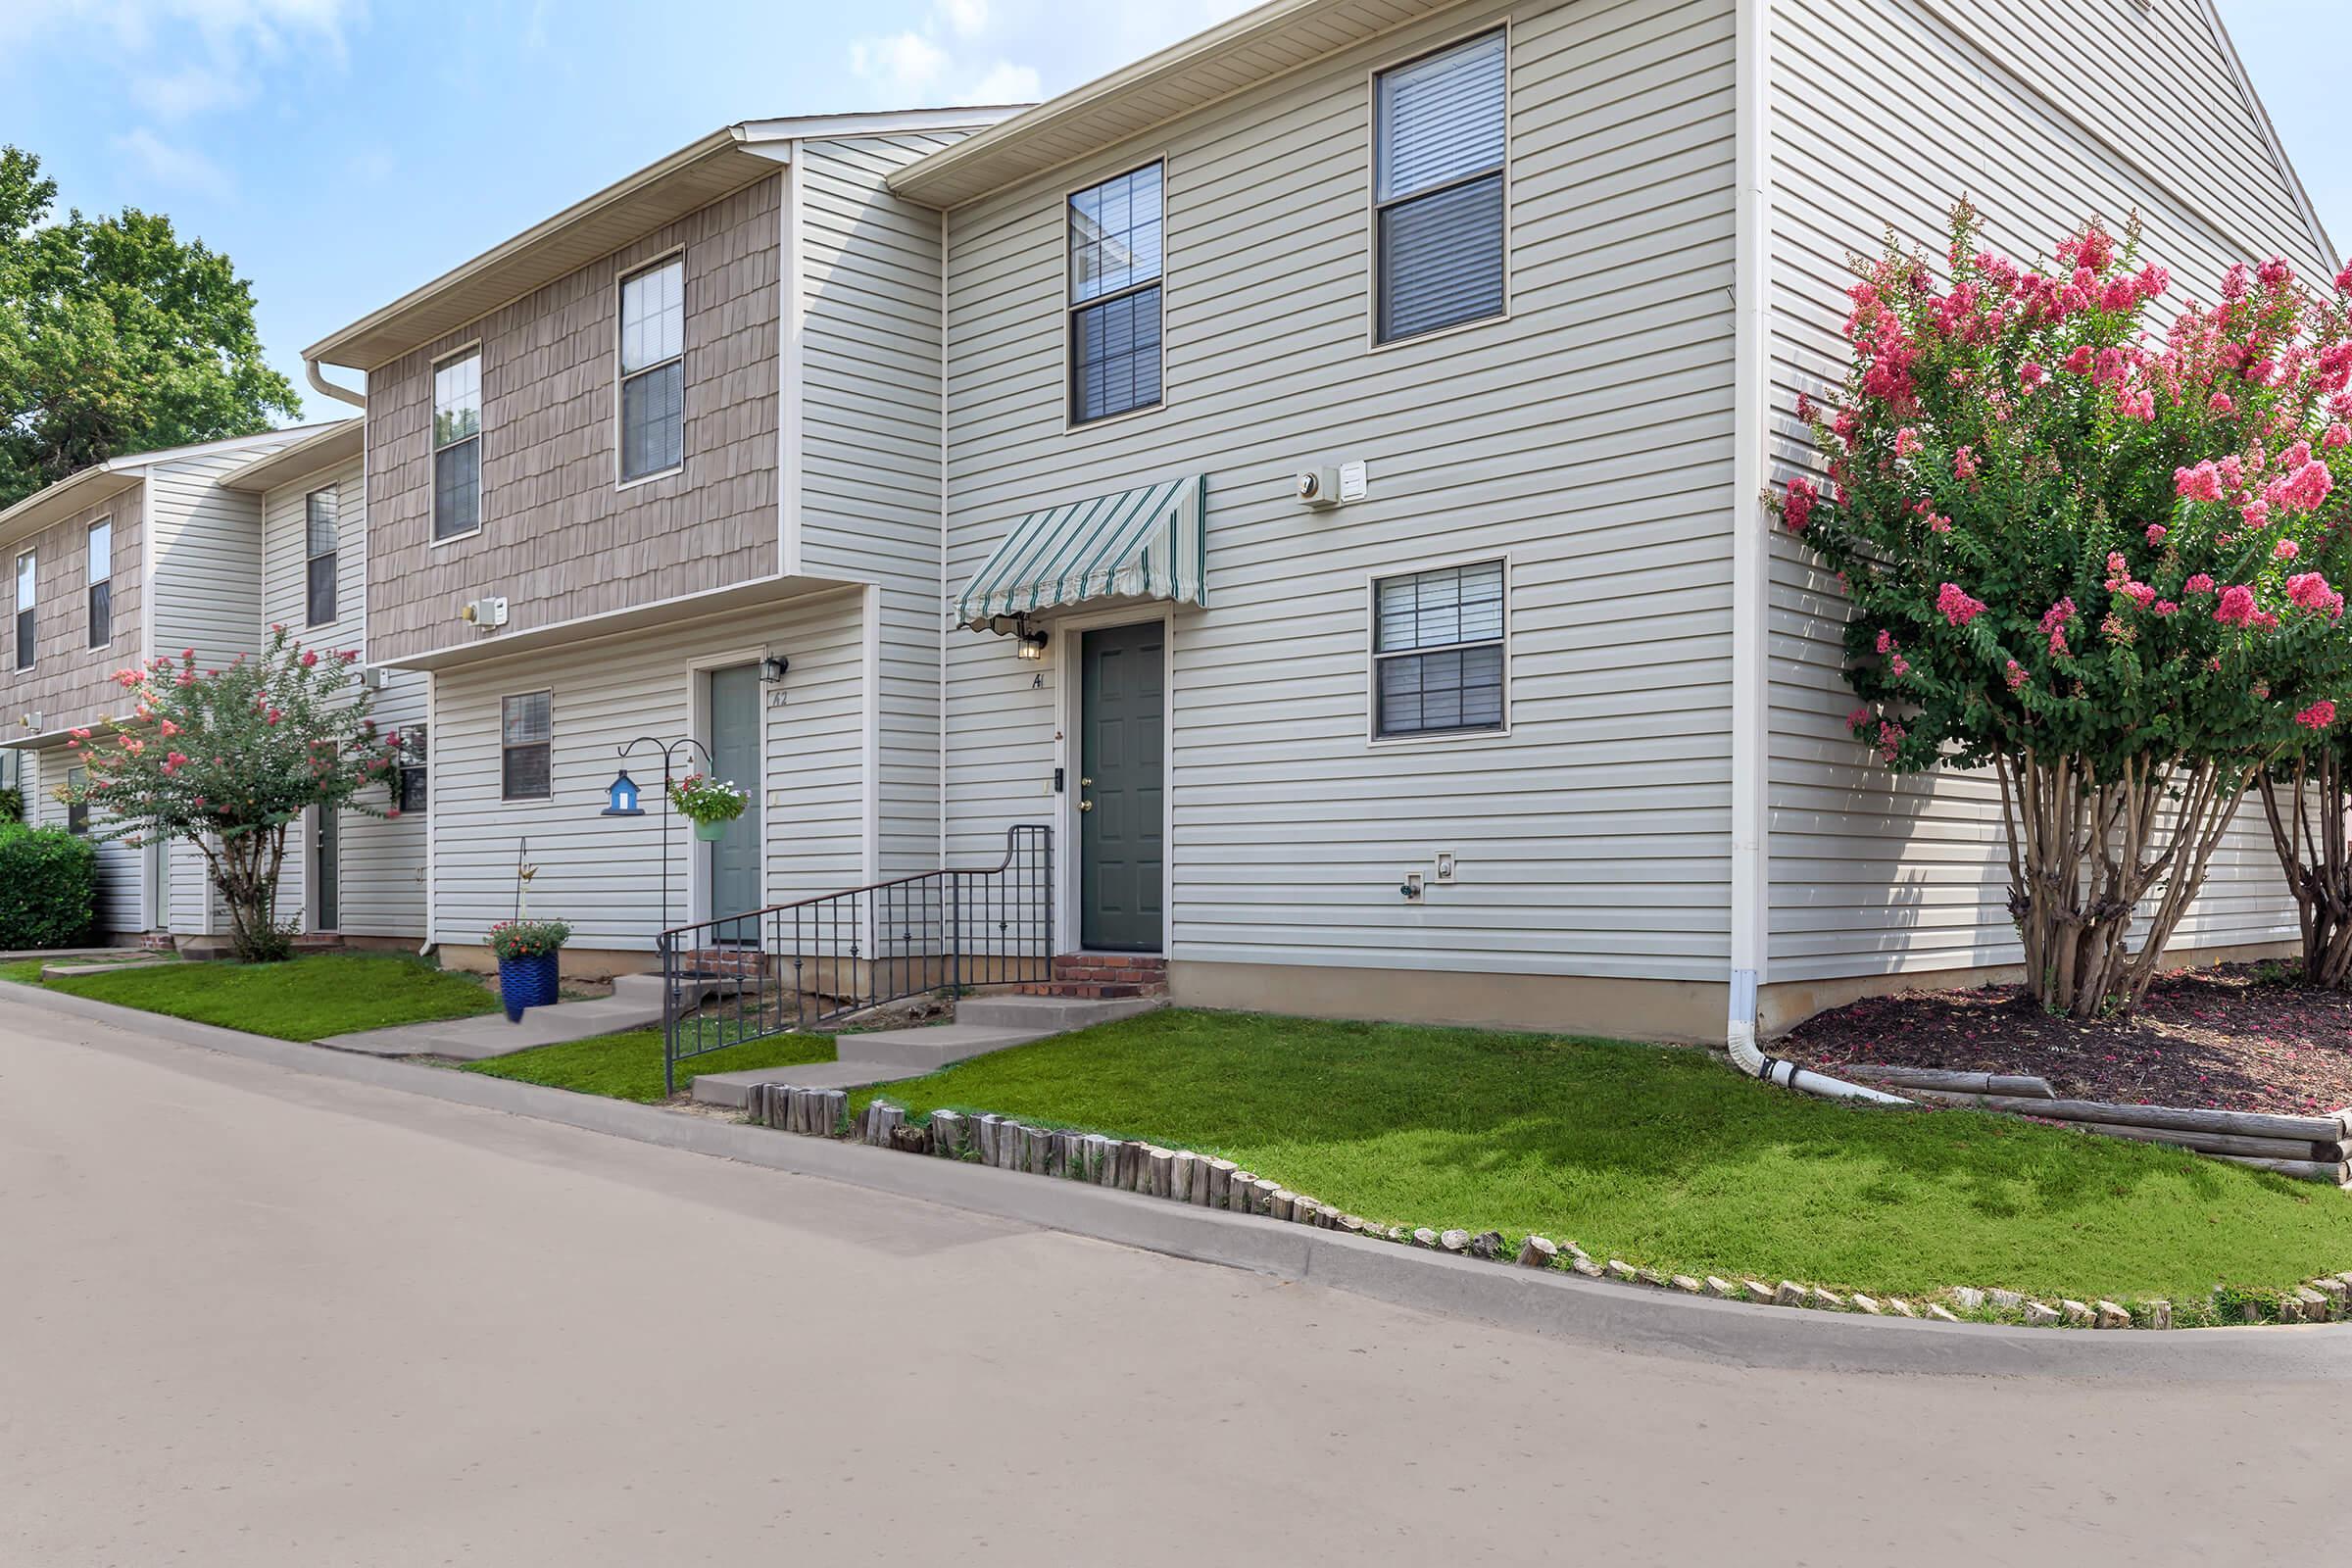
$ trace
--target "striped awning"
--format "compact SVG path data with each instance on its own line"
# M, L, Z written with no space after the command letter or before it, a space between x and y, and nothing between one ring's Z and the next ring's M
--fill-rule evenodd
M1192 475L1025 514L961 592L956 608L961 624L984 628L995 615L1031 612L1106 597L1136 596L1205 605L1204 475Z

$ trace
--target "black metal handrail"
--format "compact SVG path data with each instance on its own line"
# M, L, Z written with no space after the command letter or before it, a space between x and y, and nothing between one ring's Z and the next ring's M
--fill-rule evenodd
M1002 863L982 869L944 868L666 929L657 937L663 981L664 1092L675 1094L677 1063L729 1047L780 1035L931 991L1050 980L1054 948L1054 873L1051 831L1040 823L1009 828Z

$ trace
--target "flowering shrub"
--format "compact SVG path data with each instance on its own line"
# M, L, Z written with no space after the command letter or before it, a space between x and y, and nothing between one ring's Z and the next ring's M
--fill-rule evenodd
M717 781L700 773L691 773L672 781L669 787L671 803L679 812L698 824L732 821L747 809L748 793L732 783Z
M1949 762L1998 772L2009 845L2010 898L2037 996L2079 1016L2142 996L2163 948L2194 897L2249 780L2337 734L2336 702L2352 700L2352 655L2340 587L2352 573L2346 480L2352 477L2352 344L2344 299L2352 271L2326 298L2311 298L2283 261L2230 270L2213 306L2188 305L2160 337L2142 323L2173 287L2164 268L2139 263L2136 229L2120 238L2093 223L2059 244L2055 266L2028 269L1979 247L1975 212L1955 208L1946 282L1899 247L1861 267L1844 329L1854 360L1836 407L1800 407L1828 463L1828 488L1798 476L1772 502L1785 524L1838 572L1853 608L1846 638L1854 734L1898 773ZM2136 910L2154 901L2136 952L2127 941Z
M2306 981L2316 985L2352 990L2352 844L2347 843L2348 815L2352 815L2352 722L2339 721L2337 702L2324 698L2297 715L2297 721L2315 732L2315 743L2266 771L2260 795L2274 847L2298 908Z
M495 956L502 960L533 957L556 952L567 942L572 930L568 923L559 920L536 920L522 919L496 923L487 932L487 943Z
M289 956L292 934L275 919L275 897L288 829L311 808L395 817L397 808L363 798L389 778L399 754L399 733L380 734L368 712L372 695L356 684L351 668L357 654L306 651L277 625L260 658L239 657L229 668L199 670L194 650L115 674L130 711L105 720L105 734L77 728L68 742L87 770L85 783L62 797L92 807L93 837L142 844L181 838L201 850L229 915L232 951L241 961L269 961Z

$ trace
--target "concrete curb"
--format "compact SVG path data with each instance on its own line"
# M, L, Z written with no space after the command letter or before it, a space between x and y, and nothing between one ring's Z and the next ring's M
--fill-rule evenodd
M449 1069L271 1039L23 986L0 991L2 1001L315 1076L398 1091L804 1176L821 1178L1149 1250L1348 1292L1406 1307L1610 1348L1743 1366L1821 1371L2152 1381L2352 1381L2352 1324L2104 1333L1917 1321L1759 1306L1481 1261L1279 1221L1178 1204L1114 1190L777 1131Z

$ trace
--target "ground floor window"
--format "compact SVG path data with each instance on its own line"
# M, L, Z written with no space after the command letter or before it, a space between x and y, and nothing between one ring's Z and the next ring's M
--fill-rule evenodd
M90 813L87 802L79 798L87 780L87 769L79 766L67 769L68 808L67 824L69 832L77 835L88 835L90 824Z
M414 814L425 810L428 800L427 767L427 730L423 724L406 727L401 733L401 755L394 790L394 805L404 814Z
M502 705L502 799L509 801L545 800L552 797L552 693L544 691L503 698Z
M1503 726L1506 619L1504 563L1493 561L1376 579L1373 585L1374 736L1385 738L1498 730Z

